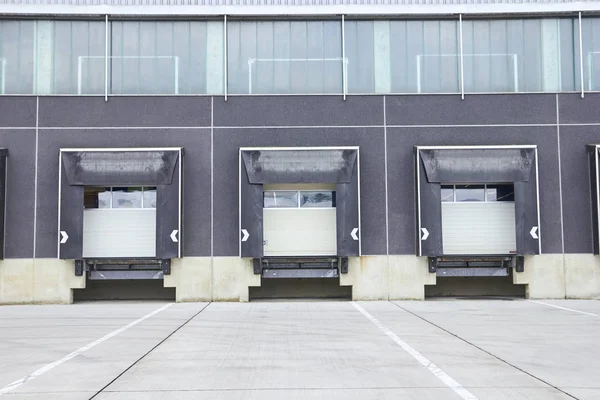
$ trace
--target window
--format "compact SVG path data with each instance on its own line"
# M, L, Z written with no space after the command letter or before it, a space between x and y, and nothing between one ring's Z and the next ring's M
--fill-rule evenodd
M51 39L47 46L38 46L38 59L50 61L45 65L38 65L37 69L36 84L37 88L36 93L43 94L104 94L105 68L105 23L101 21L37 21L37 33L39 37L44 30Z
M342 93L342 54L341 21L233 21L228 23L228 92L234 94L317 94Z
M19 21L7 20L5 21L0 21L0 94L33 94L34 61L34 27L35 21Z
M268 192L264 192L264 208L294 208L298 206L298 192L294 191L270 191Z
M584 18L582 21L582 47L584 79L584 88L588 91L600 91L600 18Z
M575 89L575 77L574 64L575 56L573 43L574 19L498 19L496 20L463 20L463 44L464 84L466 92L514 92L567 91Z
M458 93L460 88L459 26L457 20L430 20L428 21L346 21L345 29L346 54L348 58L347 69L348 93Z
M115 21L111 23L109 86L110 94L217 94L223 92L223 23L215 21L206 22L198 21Z
M264 204L264 208L336 208L336 200L335 191L299 191L283 190L281 191L265 191L263 194Z
M87 209L143 209L152 209L156 208L156 187L85 187L84 192L84 207Z
M441 20L439 21L391 21L389 25L391 72L391 92L396 93L458 93L460 85L459 28L457 20Z
M317 191L313 192L303 191L300 194L300 207L309 208L331 208L335 207L335 192L329 192Z
M467 185L441 185L441 201L458 203L465 202L497 202L499 201L514 202L514 184L469 184Z
M111 200L111 188L95 187L84 187L84 206L86 209L105 208L110 208Z

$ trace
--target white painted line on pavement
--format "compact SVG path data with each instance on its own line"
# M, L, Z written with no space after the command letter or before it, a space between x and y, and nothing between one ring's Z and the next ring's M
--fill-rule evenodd
M393 332L355 302L352 303L356 309L379 328L384 333L393 340L409 354L430 371L434 375L439 379L447 386L460 396L464 400L479 400L471 393L451 377L413 348L401 339Z
M62 358L43 367L24 377L17 380L0 389L0 396L9 392L19 387L25 383L34 379L62 364L68 361L101 343L123 332L136 325L170 307L174 303L169 303L150 313L118 329L113 331L99 339L84 346L70 353Z
M581 311L556 305L540 301L532 300L527 300L530 302L544 305L564 310L573 312L587 315L596 317L600 317L600 315L583 311Z

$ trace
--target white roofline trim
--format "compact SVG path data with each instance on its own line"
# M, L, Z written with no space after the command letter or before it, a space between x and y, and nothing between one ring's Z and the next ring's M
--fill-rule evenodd
M447 16L463 14L465 16L487 15L526 14L534 15L596 12L600 12L600 1L590 2L506 4L456 4L434 5L351 5L303 6L144 6L76 5L32 4L0 4L0 15L21 16L65 16L98 17L106 15L117 17L211 17L227 15L233 17L322 17L342 15L350 16L379 17L388 16L405 17L418 16Z

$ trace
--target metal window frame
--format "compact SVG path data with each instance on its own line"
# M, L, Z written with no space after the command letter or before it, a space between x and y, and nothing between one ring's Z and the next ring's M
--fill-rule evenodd
M106 209L113 210L143 210L141 209L150 210L154 210L157 208L148 207L144 207L144 194L146 191L146 189L153 186L130 186L127 188L132 188L139 187L142 195L140 203L142 207L121 208L117 208L113 207L113 195L112 197L114 186L106 186L109 190L110 195L109 200L109 207ZM96 210L93 208L88 208L85 210ZM97 210L101 208L96 208ZM156 191L156 188L153 190Z
M499 200L488 200L487 196L488 186L493 185L488 183L482 183L484 184L474 182L469 185L474 185L483 186L484 192L484 199L481 201L456 202L456 188L457 184L444 183L442 186L452 186L453 193L452 197L453 201L445 201L447 202L442 201L442 203L454 203L458 204L481 203L497 203ZM514 192L514 184L512 184L513 189ZM493 184L495 185L501 185L503 184ZM463 183L459 185L464 185ZM504 202L509 202L508 200Z
M292 189L270 189L268 190L263 190L263 197L264 193L273 192L294 192L298 194L296 207L264 207L264 196L263 199L263 209L268 209L291 210L297 210L302 209L306 210L323 209L334 209L337 207L302 207L301 200L301 192L314 192L312 193L324 192L335 193L335 189L333 190L320 190L300 189L296 190Z

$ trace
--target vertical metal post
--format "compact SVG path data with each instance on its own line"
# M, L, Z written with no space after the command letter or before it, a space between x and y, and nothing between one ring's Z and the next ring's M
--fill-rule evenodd
M105 92L105 101L108 101L108 82L109 54L108 56L109 50L109 32L108 19L108 15L105 15L105 75L105 86Z
M227 17L228 16L224 15L224 26L223 30L224 34L223 47L224 54L223 55L223 71L224 81L223 79L224 87L224 100L227 101L228 80L227 69L227 48L228 50L227 43Z
M345 41L345 17L346 16L342 15L341 23L342 43L342 74L343 96L343 100L346 100L347 86L346 62Z
M463 33L462 14L459 14L459 40L460 62L460 78L461 94L461 98L463 101L465 96L464 89L464 70L463 47Z
M584 98L585 93L584 84L584 70L583 61L584 57L583 57L582 34L582 14L580 11L578 14L578 25L579 37L580 69L580 76L581 94L581 98Z

